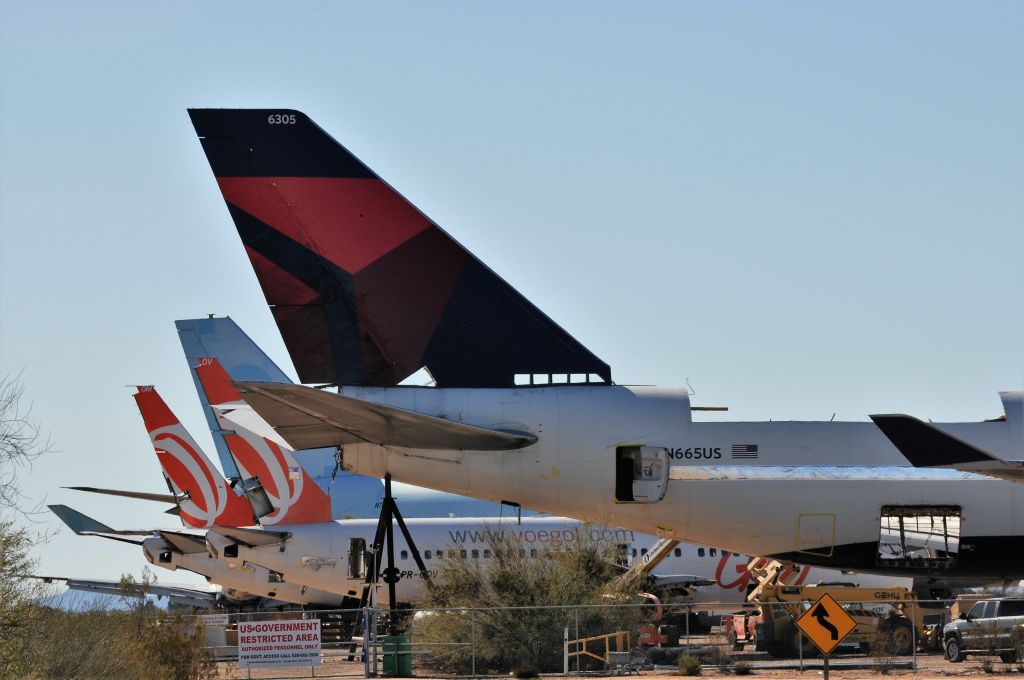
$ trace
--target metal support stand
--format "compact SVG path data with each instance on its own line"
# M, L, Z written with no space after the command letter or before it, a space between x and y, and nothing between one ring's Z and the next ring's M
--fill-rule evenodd
M397 524L403 535L423 579L430 582L430 575L392 494L391 477L389 473L384 476L385 491L374 539L370 549L370 562L366 571L363 589L359 605L360 610L365 610L378 582L382 580L388 585L389 604L388 635L395 635L397 631L397 605L396 586L401 576L401 572L395 564L394 537L394 524ZM360 617L353 628L352 638L356 636L363 621ZM372 617L370 622L373 627L374 638L376 631L376 617ZM364 628L364 642L369 639L371 631ZM386 567L382 569L382 551L386 562ZM350 661L352 653L350 649Z

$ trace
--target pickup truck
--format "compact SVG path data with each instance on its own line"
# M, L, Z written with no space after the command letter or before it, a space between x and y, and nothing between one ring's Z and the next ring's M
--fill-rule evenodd
M943 639L945 658L951 662L962 662L967 654L998 655L1002 661L1010 663L1018 659L1024 645L1024 599L989 599L976 601L966 614L961 614L959 619L945 625L943 629Z

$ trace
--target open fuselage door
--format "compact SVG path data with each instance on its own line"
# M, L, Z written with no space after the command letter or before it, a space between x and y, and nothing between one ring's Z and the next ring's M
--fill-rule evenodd
M639 446L618 446L616 450L616 469L615 500L619 502L656 502L662 500L666 492L669 468L667 448L661 447Z

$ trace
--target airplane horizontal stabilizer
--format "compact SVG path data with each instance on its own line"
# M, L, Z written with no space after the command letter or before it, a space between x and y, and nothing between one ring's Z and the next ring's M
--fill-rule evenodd
M59 581L64 582L69 589L86 592L129 597L140 597L147 595L172 598L186 605L208 607L216 603L218 594L213 591L183 586L168 586L153 584L149 584L144 587L126 588L123 581L88 579L54 576L31 576L48 584Z
M976 473L1010 481L1024 482L1024 465L1019 461L1009 461L996 457L953 435L911 416L902 414L881 414L869 416L892 443L916 468L947 468Z
M108 489L93 487L87 487L73 486L62 488L73 490L138 499L170 503L175 505L176 501L175 495L170 494L158 493L138 492Z
M174 550L182 554L194 554L207 552L206 542L204 536L180 532L160 530L158 533Z
M88 535L97 536L117 541L141 545L143 540L126 537L133 536L149 536L153 532L145 530L136 530L118 531L65 505L49 505L48 508L55 514L77 535Z
M117 533L112 528L65 505L49 505L48 508L62 520L75 534L80 535L88 533Z
M370 443L410 448L440 450L503 451L525 448L536 442L538 438L528 433L502 431L478 427L299 385L258 382L235 382L244 399L296 450L359 443Z
M269 531L267 530L235 527L216 527L214 530L221 535L229 538L238 543L251 547L267 545L278 545L288 540L291 536L290 532Z

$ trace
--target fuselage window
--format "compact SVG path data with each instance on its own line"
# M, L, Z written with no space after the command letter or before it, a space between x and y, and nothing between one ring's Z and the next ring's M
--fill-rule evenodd
M646 548L644 548L640 550L640 552L641 556L646 555L648 551Z
M491 551L488 549L484 549L483 554L484 558L487 559L491 558Z
M710 557L715 557L717 554L717 549L713 548L709 548L709 553Z
M531 548L530 553L531 558L536 558L538 554L537 550L536 549L532 549Z
M425 550L424 553L424 559L431 559L432 554L430 550Z
M476 549L472 549L471 554L473 559L478 559L479 557L479 551Z
M463 549L464 550L460 550L460 555L463 559L467 558L467 551Z
M699 557L704 557L705 555L705 550L703 547L699 547L697 551Z
M675 548L673 552L674 556L678 558L679 557L681 557L681 552L682 552L680 548Z
M400 559L405 560L409 559L408 558L408 551L404 550L403 549L400 553Z

